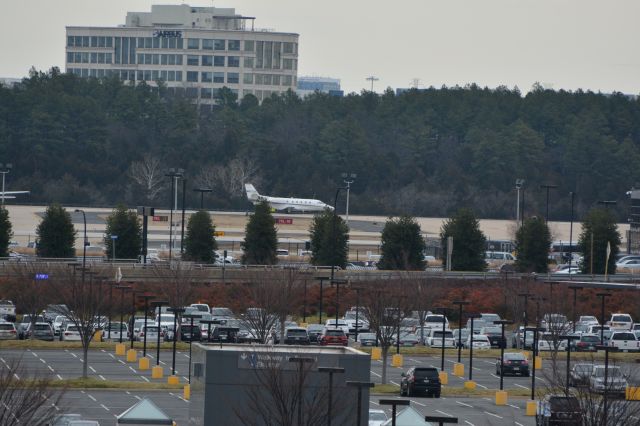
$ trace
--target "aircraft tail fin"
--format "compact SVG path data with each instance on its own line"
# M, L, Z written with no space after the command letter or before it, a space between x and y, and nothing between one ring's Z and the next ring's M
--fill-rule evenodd
M245 184L245 190L247 197L249 201L258 201L260 195L252 184Z

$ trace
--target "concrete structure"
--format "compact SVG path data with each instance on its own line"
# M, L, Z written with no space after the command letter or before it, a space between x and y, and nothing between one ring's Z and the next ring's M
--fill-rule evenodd
M274 93L283 93L290 89L295 90L297 83L298 34L254 29L254 18L236 14L233 8L195 7L183 5L153 5L150 12L128 12L125 25L116 27L67 27L66 60L66 71L84 77L105 77L114 76L124 81L139 83L144 81L154 87L161 79L169 91L184 95L203 105L214 104L218 89L226 86L240 98L253 93L260 101Z
M253 345L205 345L198 343L193 345L191 395L189 411L190 425L207 426L223 424L227 426L243 425L239 416L247 416L252 419L250 423L259 426L265 424L251 401L258 401L262 408L276 408L275 399L273 389L277 387L288 397L295 398L302 377L302 393L306 402L303 406L302 416L326 416L328 405L328 373L319 372L317 367L343 367L344 373L333 373L332 404L334 424L356 425L357 389L346 386L346 381L359 381L368 382L370 378L370 356L348 347L283 346ZM362 426L368 423L369 389L364 388L362 392ZM304 364L303 375L299 374L299 363L289 361L291 357L309 359L309 363ZM296 398L289 406L298 407Z
M299 96L303 97L318 91L322 93L327 93L334 96L343 96L343 92L340 87L340 80L338 79L326 77L306 76L300 76L298 80L296 92Z

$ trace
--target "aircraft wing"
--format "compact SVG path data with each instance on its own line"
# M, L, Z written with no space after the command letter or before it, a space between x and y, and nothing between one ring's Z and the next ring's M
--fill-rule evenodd
M25 194L29 194L31 192L29 191L6 191L4 192L0 191L0 196L4 195L6 199L7 197L8 199L7 195Z

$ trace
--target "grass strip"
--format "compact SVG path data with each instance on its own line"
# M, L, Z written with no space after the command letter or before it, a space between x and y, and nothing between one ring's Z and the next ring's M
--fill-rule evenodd
M74 379L68 379L52 381L49 386L57 388L76 389L100 389L151 390L169 390L182 389L185 384L171 385L166 382L166 378L163 382L145 382L123 381L113 381L109 380L105 381L93 378L76 378Z

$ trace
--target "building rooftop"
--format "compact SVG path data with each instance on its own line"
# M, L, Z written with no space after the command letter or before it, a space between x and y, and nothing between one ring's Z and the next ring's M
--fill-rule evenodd
M194 7L184 4L180 5L152 5L151 12L127 12L125 27L154 27L177 28L215 29L222 30L246 30L246 21L251 21L251 30L253 30L253 25L254 17L248 17L236 14L234 8L198 7Z
M224 344L212 343L210 344L194 343L204 350L211 351L219 351L240 352L244 351L278 353L288 353L286 354L299 353L303 354L310 353L333 355L362 355L369 356L368 354L350 347L338 346L329 347L327 346L306 346L284 345L270 345L248 344Z

